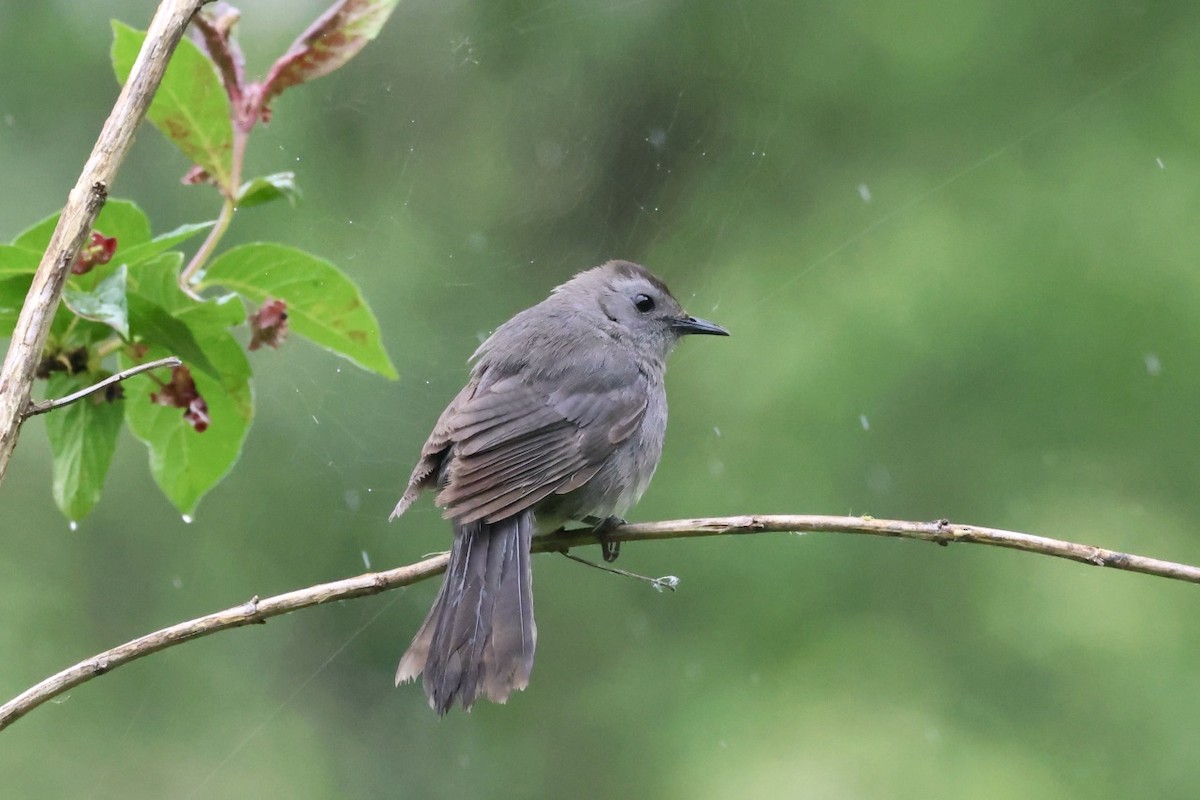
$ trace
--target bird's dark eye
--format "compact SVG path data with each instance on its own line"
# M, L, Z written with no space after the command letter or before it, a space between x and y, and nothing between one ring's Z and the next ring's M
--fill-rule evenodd
M645 294L639 294L635 296L634 301L635 308L641 313L647 313L653 310L656 305L653 298Z

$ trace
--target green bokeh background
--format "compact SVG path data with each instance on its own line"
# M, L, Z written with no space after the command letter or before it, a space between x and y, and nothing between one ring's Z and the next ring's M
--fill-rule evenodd
M956 519L1200 563L1200 355L1200 6L1192 2L624 2L403 2L379 39L342 72L286 94L249 149L250 173L295 169L307 199L297 211L276 204L240 212L226 244L273 238L334 260L363 286L402 379L387 383L302 342L254 355L258 412L241 461L187 525L155 489L140 444L123 434L101 505L73 531L53 507L43 421L28 424L0 495L0 688L6 699L53 671L134 636L249 599L412 560L447 546L448 529L427 501L392 526L385 519L437 414L465 378L465 359L486 332L577 270L614 256L643 261L665 277L692 313L721 321L734 337L683 343L669 375L672 419L660 472L634 519L787 511ZM1195 797L1200 747L1200 600L1191 586L1006 551L827 535L766 535L626 546L621 567L683 578L675 595L545 555L535 561L540 646L532 686L509 703L437 720L417 687L391 688L394 664L429 606L436 584L303 612L165 651L78 688L0 734L0 776L12 797L1013 797L1062 798ZM108 17L145 27L152 3L61 0L0 8L0 240L60 206L113 102ZM189 165L155 130L144 129L112 192L147 208L157 231L216 215L214 196L178 181ZM322 7L321 1L247 3L240 33L253 73L260 73Z

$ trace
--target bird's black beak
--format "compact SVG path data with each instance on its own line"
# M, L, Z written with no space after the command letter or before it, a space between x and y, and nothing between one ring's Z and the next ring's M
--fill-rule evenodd
M726 336L730 335L726 329L710 321L689 316L686 316L672 320L672 325L680 335L699 334Z

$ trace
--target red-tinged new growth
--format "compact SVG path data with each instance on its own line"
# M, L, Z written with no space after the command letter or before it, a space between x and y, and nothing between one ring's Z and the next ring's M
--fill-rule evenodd
M247 82L244 69L245 60L234 32L241 13L227 2L217 2L196 13L188 35L207 57L222 82L228 98L233 132L232 155L228 185L220 182L219 187L225 198L221 213L204 243L179 275L179 285L184 292L196 298L190 284L211 255L230 223L237 203L249 133L260 120L265 124L271 119L269 104L285 89L328 74L347 63L378 34L400 0L336 0L327 11L315 20L272 65L265 79ZM206 172L193 170L184 177L184 184L206 183ZM168 138L180 138L168 131Z
M271 101L287 88L331 73L346 63L365 47L378 33L399 0L340 0L298 37L285 54L274 63L262 85L259 101L263 122L269 121Z
M286 302L278 299L273 299L268 297L258 311L249 318L249 323L252 335L248 350L255 351L265 344L276 349L285 341L288 333L288 318Z
M193 185L210 184L214 183L213 179L208 171L199 165L193 165L183 177L180 182L186 185Z
M117 247L117 239L113 237L106 237L98 231L93 231L87 244L84 245L72 266L71 271L72 275L82 275L86 274L96 267L107 263L112 259Z
M220 76L231 105L234 124L239 131L245 132L252 128L259 116L254 102L247 102L244 69L244 56L234 35L234 28L240 17L240 11L226 2L218 2L195 16L189 34L192 40L208 55Z
M338 0L292 43L288 50L275 61L264 80L247 82L244 73L244 56L233 33L241 13L229 3L218 2L195 16L191 37L207 54L219 73L231 104L235 126L241 132L248 132L257 121L269 122L271 101L288 88L331 73L349 61L375 37L399 0Z
M181 365L173 369L170 383L160 383L160 390L150 394L151 401L163 406L185 409L184 419L192 425L199 434L208 428L210 421L206 402L199 393L187 365Z

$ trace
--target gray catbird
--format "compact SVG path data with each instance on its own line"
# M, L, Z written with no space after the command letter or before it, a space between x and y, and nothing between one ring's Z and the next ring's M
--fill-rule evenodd
M438 488L436 502L453 522L454 538L447 572L429 614L398 665L396 684L421 675L430 705L441 715L457 702L468 710L480 695L499 703L529 683L536 639L531 586L530 544L535 531L549 532L572 520L595 524L618 519L644 493L660 458L667 418L664 378L666 357L682 335L729 333L714 323L687 315L662 281L638 264L614 260L581 273L555 289L548 298L503 323L474 353L470 379L438 419L392 518L402 514L424 489Z

